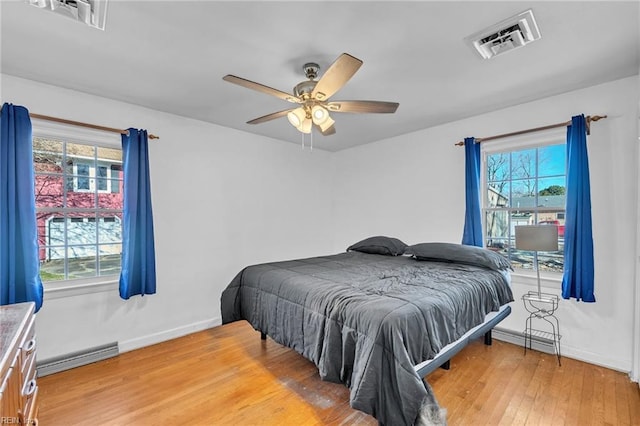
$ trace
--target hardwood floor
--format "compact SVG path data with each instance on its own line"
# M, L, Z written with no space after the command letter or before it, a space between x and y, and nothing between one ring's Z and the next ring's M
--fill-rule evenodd
M374 418L348 407L349 391L345 386L321 381L315 366L290 349L284 348L271 340L261 341L258 333L245 322L237 322L124 354L115 358L38 379L40 394L40 425L292 425L376 425ZM493 346L487 347L479 339L454 357L449 371L438 370L427 378L442 406L448 410L448 425L640 425L640 389L626 374L565 358L559 368L554 356L533 351L523 354L523 348L495 340Z

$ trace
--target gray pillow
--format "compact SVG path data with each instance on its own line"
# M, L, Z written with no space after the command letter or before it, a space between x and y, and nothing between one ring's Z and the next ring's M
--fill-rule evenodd
M403 254L408 245L396 238L383 236L373 236L360 241L348 247L346 251L355 251L372 254L376 254L396 256Z
M422 243L410 246L405 250L405 254L410 255L419 260L427 260L455 262L485 267L497 271L512 269L510 261L501 255L490 250L479 247L449 243L435 242L433 243Z

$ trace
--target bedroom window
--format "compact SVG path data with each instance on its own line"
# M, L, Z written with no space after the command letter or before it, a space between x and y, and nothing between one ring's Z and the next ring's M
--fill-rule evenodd
M515 226L541 224L558 227L559 252L539 252L540 271L562 272L564 264L564 238L566 179L566 146L565 142L541 146L497 151L486 150L483 156L484 188L483 193L485 246L509 258L515 268L533 269L533 252L515 250Z
M99 146L89 143L77 143L65 139L35 136L33 141L36 213L41 273L43 282L96 277L119 274L121 265L122 235L122 149Z

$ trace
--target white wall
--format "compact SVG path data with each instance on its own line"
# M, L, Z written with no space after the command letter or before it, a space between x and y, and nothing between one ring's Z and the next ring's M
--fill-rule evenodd
M150 145L158 275L158 294L126 301L119 299L116 286L94 294L67 296L63 293L45 295L45 304L37 318L40 360L115 341L126 351L220 323L219 299L221 292L237 272L248 264L342 251L357 239L376 234L395 235L410 244L425 241L460 242L464 216L464 151L452 144L466 136L485 136L567 120L574 114L609 114L609 119L593 124L589 139L596 265L596 304L585 304L562 300L559 312L563 337L562 354L625 371L631 371L638 180L637 115L638 86L636 77L624 79L331 154L320 150L304 151L293 144L268 139L198 121L0 74L3 101L25 106L33 112L121 128L141 127L162 137ZM524 312L518 299L512 315L500 325L518 332L524 327ZM516 299L535 282L514 277ZM558 282L551 291L560 291Z
M633 362L631 374L631 378L637 382L640 387L640 184L639 184L637 189L638 199L637 218L636 257L635 261L636 269L636 283L635 306L634 329L634 337L635 341ZM640 144L640 99L638 99L637 124L637 131L638 141ZM637 160L639 174L640 175L640 148L639 150ZM640 91L640 68L638 82ZM639 176L638 181L640 182L640 176ZM639 20L640 18L640 10L639 12Z
M597 302L592 304L562 300L558 313L563 336L562 349L564 355L626 371L632 368L633 329L638 173L637 113L638 81L637 76L620 80L443 125L379 142L342 151L335 154L334 213L335 250L343 249L360 238L380 234L395 236L410 244L427 241L461 242L464 219L464 150L452 144L468 136L481 137L565 121L578 114L592 115L607 114L609 118L593 124L588 141L590 160L595 267L595 290ZM524 328L525 312L518 297L535 286L535 280L514 277L515 301L512 314L500 326L520 333ZM560 284L556 281L548 291L560 293Z
M242 267L252 263L324 254L331 250L331 175L329 153L320 150L304 151L297 145L256 136L214 125L13 77L2 75L3 101L25 106L32 112L119 128L146 128L161 139L150 141L150 162L156 238L157 295L120 300L116 285L107 286L106 291L86 295L68 296L64 293L46 292L43 307L37 316L37 331L39 338L39 359L43 360L115 341L120 342L123 351L153 343L220 323L220 296L222 291Z

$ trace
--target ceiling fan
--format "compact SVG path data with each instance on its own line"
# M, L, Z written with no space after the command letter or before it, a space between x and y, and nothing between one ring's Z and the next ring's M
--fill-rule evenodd
M223 80L251 89L268 94L298 105L294 108L284 110L276 112L250 120L246 124L257 124L272 120L286 115L290 123L302 133L310 133L314 124L324 136L335 134L334 120L330 116L328 112L372 113L394 113L400 104L393 102L356 100L340 101L329 101L329 98L342 88L357 71L364 62L346 53L342 53L323 74L320 79L316 81L320 68L317 63L307 63L302 67L308 80L300 83L295 86L291 94L242 78L232 75L223 76Z

